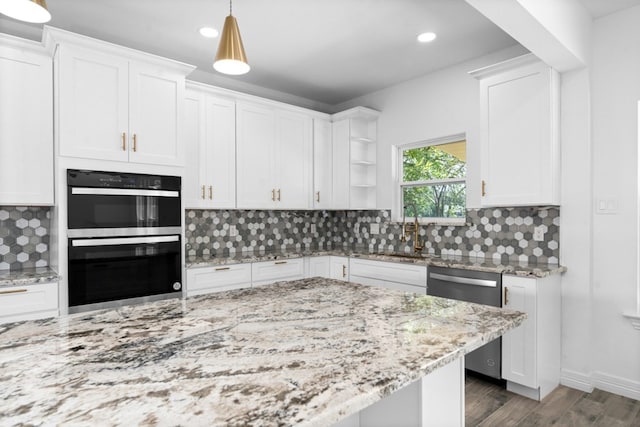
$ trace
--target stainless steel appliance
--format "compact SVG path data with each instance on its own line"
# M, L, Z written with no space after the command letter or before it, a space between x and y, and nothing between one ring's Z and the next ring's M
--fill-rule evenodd
M501 298L502 292L501 273L496 273L430 266L428 270L427 287L427 294L447 298L499 307L503 304ZM465 356L465 365L466 369L497 379L501 379L501 337L486 344Z
M72 170L67 171L68 201L68 266L69 312L77 312L126 304L181 296L181 280L181 226L180 177Z

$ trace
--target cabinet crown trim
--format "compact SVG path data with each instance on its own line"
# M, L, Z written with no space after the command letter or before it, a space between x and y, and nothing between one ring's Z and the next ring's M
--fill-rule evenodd
M338 121L351 118L361 118L369 120L375 120L380 116L380 112L371 108L358 106L344 111L333 114L331 116L332 121Z
M524 65L537 63L541 63L542 61L532 53L530 53L494 64L474 70L467 73L477 79L481 79L493 75Z

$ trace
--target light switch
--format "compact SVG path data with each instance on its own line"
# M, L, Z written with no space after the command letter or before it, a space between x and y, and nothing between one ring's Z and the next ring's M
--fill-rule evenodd
M237 230L236 225L229 225L229 235L230 237L234 237L238 235L238 231Z
M618 200L615 198L598 198L596 201L596 214L618 214Z
M378 223L371 223L370 226L370 234L375 235L379 234L380 230L379 225Z

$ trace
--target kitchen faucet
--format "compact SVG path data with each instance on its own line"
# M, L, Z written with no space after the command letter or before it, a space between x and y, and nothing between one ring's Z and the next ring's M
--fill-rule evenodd
M402 234L401 241L404 242L406 241L406 236L410 235L412 232L414 233L413 242L414 253L420 253L424 248L424 241L419 241L419 230L418 211L414 202L408 205L413 208L414 214L414 220L413 224L406 224L406 216L407 204L403 208L403 213Z

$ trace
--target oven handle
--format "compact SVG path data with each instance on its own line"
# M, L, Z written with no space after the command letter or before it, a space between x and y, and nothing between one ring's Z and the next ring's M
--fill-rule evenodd
M143 237L112 238L93 240L94 239L72 240L71 242L73 247L102 246L108 246L126 244L147 244L171 242L179 241L180 236L174 236L165 236Z
M458 284L464 284L477 286L492 287L497 287L497 282L493 280L488 280L471 278L452 276L436 273L429 273L431 278Z
M98 188L76 187L72 187L71 194L78 195L94 195L135 196L146 196L169 197L177 198L181 196L178 191L160 190L129 189L113 188Z

